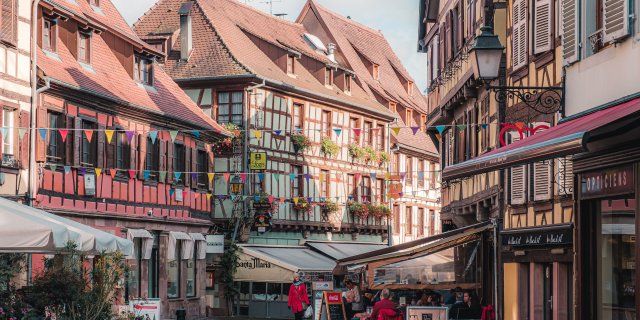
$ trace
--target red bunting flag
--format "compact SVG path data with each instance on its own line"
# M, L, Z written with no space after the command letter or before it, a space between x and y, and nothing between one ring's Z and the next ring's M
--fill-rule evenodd
M60 129L59 131L61 138L63 142L66 142L66 139L68 134L68 130L64 129Z
M87 142L91 142L93 134L93 130L87 129L84 130L87 140L89 141Z
M354 128L352 129L356 137L359 137L361 133L361 129L359 128Z
M115 177L117 173L117 170L115 169L110 169L110 174L112 178L116 178Z

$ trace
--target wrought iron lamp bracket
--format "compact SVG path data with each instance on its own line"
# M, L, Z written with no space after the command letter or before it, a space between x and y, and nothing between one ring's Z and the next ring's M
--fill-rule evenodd
M564 87L562 86L539 87L535 86L495 86L487 85L485 88L494 92L495 94L495 100L500 103L506 102L509 99L516 99L523 103L528 107L542 114L552 114L558 112L564 117Z

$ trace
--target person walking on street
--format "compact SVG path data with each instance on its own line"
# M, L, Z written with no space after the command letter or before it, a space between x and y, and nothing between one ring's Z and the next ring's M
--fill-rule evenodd
M288 306L290 310L294 313L295 320L302 320L304 316L305 311L310 303L308 297L306 286L302 280L301 281L300 276L298 273L294 273L293 278L293 282L290 286L288 297Z

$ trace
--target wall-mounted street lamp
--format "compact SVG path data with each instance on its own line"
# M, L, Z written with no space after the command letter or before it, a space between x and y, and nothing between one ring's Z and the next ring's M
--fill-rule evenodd
M484 82L487 89L495 92L495 99L499 102L505 102L510 98L516 98L537 112L547 114L552 114L559 111L564 117L564 78L562 79L563 85L559 86L539 87L541 86L494 86L490 83L499 77L500 65L504 48L501 44L497 35L493 34L493 29L487 26L481 27L481 34L477 37L474 45L469 52L475 78Z

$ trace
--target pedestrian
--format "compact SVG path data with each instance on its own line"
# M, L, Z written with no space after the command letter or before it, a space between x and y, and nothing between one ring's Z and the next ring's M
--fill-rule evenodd
M293 282L290 286L288 297L288 306L290 310L294 313L295 320L302 320L304 316L305 311L310 303L307 292L306 286L300 277L299 273L293 273Z
M381 293L381 300L377 302L374 306L372 313L369 318L369 320L378 320L380 315L382 314L388 317L390 315L394 313L394 311L397 316L398 312L396 310L396 304L390 300L390 294L389 290L385 288Z

